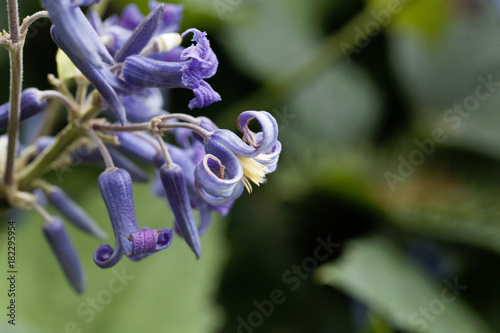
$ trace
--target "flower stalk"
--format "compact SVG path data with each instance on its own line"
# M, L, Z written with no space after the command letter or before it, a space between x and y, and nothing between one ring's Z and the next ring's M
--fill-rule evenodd
M9 124L7 133L8 137L8 143L5 170L3 181L7 191L7 196L11 197L15 191L16 187L14 180L14 175L15 163L19 134L19 129L21 102L22 83L23 71L23 50L24 40L19 32L19 17L17 0L8 0L7 4L9 27L10 42L7 47L9 51L10 61L10 95Z

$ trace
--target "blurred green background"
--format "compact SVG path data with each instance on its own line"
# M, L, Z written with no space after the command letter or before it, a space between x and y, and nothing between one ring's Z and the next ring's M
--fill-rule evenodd
M203 256L198 262L179 238L169 250L137 263L124 260L114 268L102 271L92 261L92 253L101 241L69 229L83 260L88 279L87 291L79 297L68 286L41 233L41 218L30 213L17 214L17 326L6 324L7 280L0 277L1 332L51 333L74 332L274 332L360 332L499 332L500 220L500 6L494 0L209 0L180 1L185 7L182 31L190 27L206 30L220 62L218 74L208 81L224 100L193 114L211 117L220 127L236 130L235 121L240 112L250 109L270 111L278 121L283 149L277 171L268 176L268 182L238 200L227 218L216 218L211 229L202 240ZM55 50L46 24L39 24L26 45L24 87L48 88L46 73L55 73ZM95 181L101 170L79 167L64 172L61 184L108 232L113 234ZM149 185L137 185L134 189L139 222L153 227L170 226L172 219L165 202L151 197ZM0 51L0 102L8 100L8 52ZM172 91L169 111L185 112L192 92L178 90ZM22 17L41 9L37 1L21 2ZM106 15L121 11L129 0L111 0ZM5 276L6 244L0 245L0 268ZM0 28L7 28L4 4L0 8ZM52 172L47 178L58 184L62 178ZM135 1L146 11L147 1ZM0 232L5 241L6 226Z

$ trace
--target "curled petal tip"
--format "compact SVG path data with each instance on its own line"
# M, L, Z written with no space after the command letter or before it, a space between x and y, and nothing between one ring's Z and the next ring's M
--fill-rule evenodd
M93 252L93 259L96 264L101 268L109 268L115 265L121 258L123 254L121 250L117 248L116 252L109 244L102 244Z

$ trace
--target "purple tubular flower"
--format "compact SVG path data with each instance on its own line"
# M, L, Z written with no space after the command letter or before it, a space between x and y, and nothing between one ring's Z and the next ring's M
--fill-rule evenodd
M86 285L86 278L80 259L72 241L62 221L58 218L55 218L49 223L44 224L43 229L44 234L52 250L56 256L66 277L72 286L78 293L82 293L85 289Z
M228 203L241 195L244 185L250 193L252 189L250 181L258 185L265 182L265 175L276 170L277 164L281 150L281 143L277 140L278 130L277 121L266 111L246 111L241 114L237 122L239 130L243 135L242 140L235 134L227 130L217 130L212 132L205 147L206 155L203 160L196 168L194 173L199 193L208 203L215 206ZM262 132L254 133L247 127L253 119L257 120L262 128Z
M93 30L92 27L86 19L79 6L89 1L53 0L41 0L45 8L49 13L50 18L57 31L58 36L64 41L66 48L70 49L83 60L95 66L101 67L103 58L107 56L103 51L104 47ZM106 59L110 64L112 59L108 56Z
M51 186L46 192L48 199L53 206L70 222L80 229L90 234L102 239L107 237L106 233L102 231L96 222L79 206L64 193L62 189L56 186Z
M137 26L132 34L122 47L116 52L115 57L116 62L123 62L128 56L132 55L139 54L143 49L150 41L154 36L160 25L163 15L164 5L159 5Z
M183 171L181 167L174 164L171 168L164 165L160 168L160 177L171 208L175 217L175 222L184 238L199 260L201 253L201 246L197 226L195 222L191 207Z
M157 231L157 237L154 237L151 231L145 230L139 231L136 218L133 198L132 181L130 176L124 169L113 168L107 170L100 175L98 180L100 191L106 205L113 228L115 239L115 250L108 244L100 245L94 252L94 261L100 268L108 268L116 264L121 258L123 254L130 257L151 253L164 249L171 243L167 236L169 231L164 229Z
M52 37L56 43L67 55L75 65L95 87L99 92L105 101L123 124L126 120L125 110L118 94L130 94L134 89L115 76L109 71L108 66L113 64L113 59L100 39L97 33L85 16L79 7L71 3L70 0L43 0L42 2L48 11L53 24L51 31Z
M216 206L225 204L238 198L243 193L243 184L241 181L244 176L244 172L239 160L233 152L216 140L210 140L205 147L207 154L194 170L195 183L201 196L210 204Z
M192 40L196 42L196 45L192 45L182 51L181 55L180 62L169 62L161 61L141 56L131 56L127 58L124 64L123 71L124 78L126 82L132 85L140 87L186 88L191 89L196 97L190 101L189 106L190 110L196 107L201 108L221 100L220 95L207 83L203 80L213 76L216 72L218 65L218 60L211 48L205 33L195 29L190 29L183 33L183 36L191 32L195 35Z
M22 121L28 118L45 110L46 105L45 101L41 97L41 93L38 89L34 88L28 88L23 91L21 95L21 104L20 117L21 121ZM10 106L9 102L6 103L0 106L0 130L6 129L8 125L8 118Z
M244 157L251 158L270 151L277 142L278 132L278 126L276 121L272 115L265 111L244 111L238 118L237 122L238 128L243 135L242 139L232 132L227 130L222 130L216 131L211 135L211 139L219 141L237 155ZM249 130L248 125L255 118L259 123L262 129L262 131L256 134Z

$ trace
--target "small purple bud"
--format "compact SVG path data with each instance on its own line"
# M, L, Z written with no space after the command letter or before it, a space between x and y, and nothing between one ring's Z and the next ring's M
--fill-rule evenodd
M53 206L70 222L80 229L90 234L102 239L107 237L106 233L102 231L96 222L78 205L64 193L62 189L56 186L51 186L49 190L47 190L47 195L48 199Z
M124 254L128 255L132 255L132 244L127 237L131 235L138 230L137 220L136 219L133 195L132 180L128 172L122 169L115 168L107 170L100 175L98 179L100 191L108 211L109 217L112 224L116 240L123 246Z
M45 101L41 97L41 93L38 89L34 88L28 88L22 92L21 97L21 107L20 120L22 121L41 112L45 110L46 105ZM10 102L0 105L0 130L6 129L8 125L8 117L10 106Z
M169 168L164 164L160 169L160 177L171 208L174 214L176 223L182 235L197 257L199 259L201 255L201 246L199 238L198 229L193 214L182 168L178 165L174 165Z
M44 234L52 250L56 256L63 270L66 277L75 290L79 293L81 293L85 290L86 284L86 277L78 254L62 221L59 218L55 218L49 223L44 224L43 229Z

